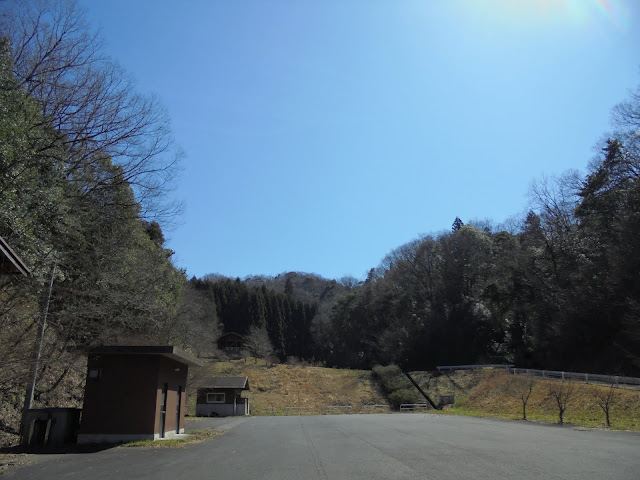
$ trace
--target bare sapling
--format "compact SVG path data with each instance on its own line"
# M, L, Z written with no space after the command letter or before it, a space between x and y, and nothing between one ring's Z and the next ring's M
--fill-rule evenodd
M554 401L558 409L558 422L561 426L564 422L564 417L569 401L572 396L574 387L572 383L563 380L562 382L550 382L548 388L548 397Z
M531 396L534 387L536 383L532 377L517 377L513 376L509 381L507 385L507 391L508 395L519 400L522 406L522 420L527 420L527 405Z
M597 404L601 409L605 415L606 421L606 427L609 428L611 427L610 418L610 411L612 406L614 402L615 392L615 386L613 383L608 389L604 389L599 387L594 387L592 392Z

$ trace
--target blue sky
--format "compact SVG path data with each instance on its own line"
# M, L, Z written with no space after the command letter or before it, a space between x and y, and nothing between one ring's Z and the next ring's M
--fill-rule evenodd
M599 139L610 129L610 109L640 83L640 6L633 0L491 0L409 1L402 0L252 1L80 0L92 25L101 29L106 51L136 78L140 92L158 95L172 118L175 138L187 154L175 194L186 206L178 226L166 233L177 265L196 277L215 272L234 277L255 274L273 275L287 271L313 272L333 279L349 273L362 278L386 253L421 234L449 230L456 215L464 220L489 218L498 223L524 210L531 180L573 169L585 170Z

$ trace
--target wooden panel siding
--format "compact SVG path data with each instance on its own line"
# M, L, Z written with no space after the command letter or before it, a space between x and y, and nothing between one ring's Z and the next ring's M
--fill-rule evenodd
M88 361L88 370L99 369L101 375L96 379L87 379L80 432L82 434L89 433L114 434L155 433L155 401L157 382L157 358L149 356L127 355L90 355Z
M184 415L186 400L186 384L189 364L194 364L197 360L183 357L171 347L103 347L103 351L88 353L88 371L81 424L78 438L80 443L158 438L161 434L161 410L163 387L167 384L166 413L164 431L169 436L184 430ZM181 394L180 411L177 416L178 390Z

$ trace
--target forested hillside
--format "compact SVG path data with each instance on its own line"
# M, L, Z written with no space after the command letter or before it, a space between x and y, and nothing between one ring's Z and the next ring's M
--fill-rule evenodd
M334 309L329 329L322 345L328 363L361 368L393 362L415 369L429 369L438 364L460 364L480 362L512 362L518 366L596 372L636 374L640 373L640 123L640 89L614 111L618 132L607 140L584 178L574 172L533 184L531 209L520 225L512 225L511 231L495 231L488 227L480 229L456 219L450 233L418 238L392 251L357 290L343 298Z
M265 285L252 287L238 279L234 280L220 278L205 280L192 279L189 283L192 287L215 305L217 316L225 332L232 332L247 336L252 344L249 348L260 351L263 358L274 352L283 360L290 356L302 358L312 358L314 345L311 333L311 326L317 311L317 304L304 302L294 298L291 292L279 293L269 289ZM260 332L264 332L261 338Z
M165 247L163 234L158 221L168 221L178 212L167 196L181 154L170 135L169 120L155 99L140 94L124 71L102 53L97 37L88 29L73 2L36 2L5 3L0 20L0 234L31 269L31 277L2 276L0 280L0 351L3 357L0 372L0 429L16 434L16 414L22 407L37 345L42 341L36 389L34 395L35 405L76 400L75 390L85 377L73 371L81 367L69 353L70 347L87 347L101 343L165 343L213 348L216 329L200 328L203 320L215 324L215 315L184 301L193 297L186 289L185 275L171 261L172 252Z
M288 272L272 277L258 275L245 278L245 283L252 286L264 286L277 292L293 295L300 300L311 304L316 303L318 307L317 322L327 321L333 307L339 298L357 286L359 282L355 277L345 276L339 279L327 279L312 273Z

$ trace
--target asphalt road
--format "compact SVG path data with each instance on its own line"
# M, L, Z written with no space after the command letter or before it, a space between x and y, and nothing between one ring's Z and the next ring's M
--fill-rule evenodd
M638 480L640 476L640 433L600 431L508 421L425 414L394 414L390 415L360 415L257 417L222 422L213 420L204 421L198 427L208 426L227 430L225 434L205 442L178 449L109 449L94 453L38 456L34 464L11 471L3 478L38 479L200 479L418 479L627 479Z

